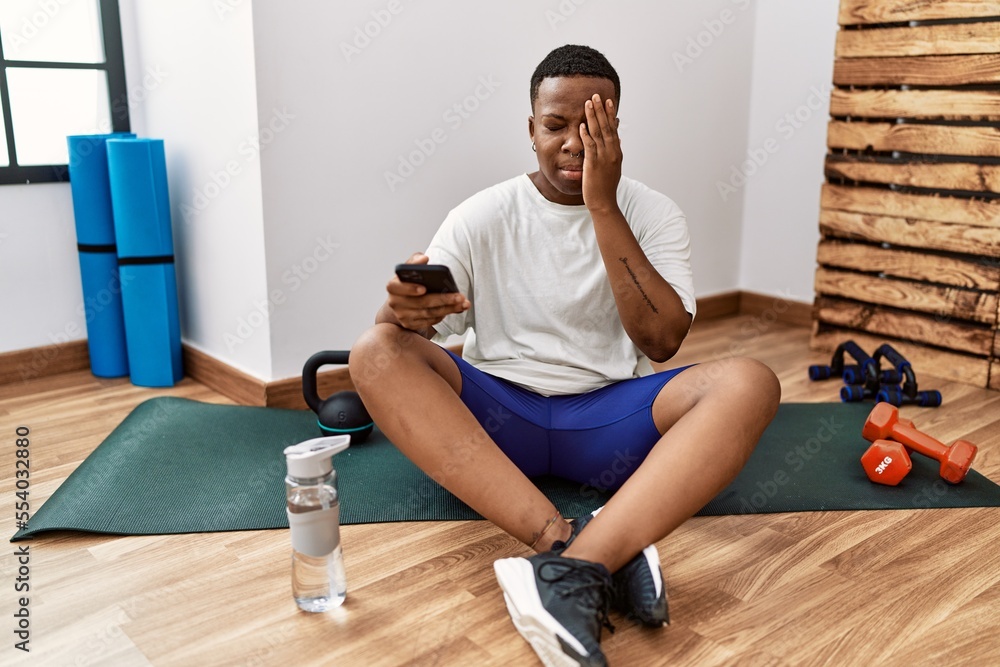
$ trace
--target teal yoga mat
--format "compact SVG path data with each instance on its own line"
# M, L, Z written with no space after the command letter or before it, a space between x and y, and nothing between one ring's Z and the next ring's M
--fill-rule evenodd
M69 154L68 167L80 264L89 357L92 372L99 377L122 377L129 373L121 290L122 285L119 274L106 145L109 139L135 138L132 133L113 133L99 135L67 136Z
M60 486L12 541L48 531L67 530L126 535L285 528L283 447L321 435L311 412L278 409L215 405L169 397L152 399L139 405ZM937 463L922 456L913 456L914 470L898 488L869 483L858 460L868 445L859 434L871 405L820 403L816 404L783 404L740 476L698 513L704 515L840 510L1000 506L1000 487L973 470L961 485L947 485L937 477ZM345 524L398 521L476 519L481 517L411 464L376 430L367 443L349 449L334 458L341 496L341 521ZM550 477L535 481L566 517L580 516L604 504L610 495L597 485L580 485Z
M133 384L150 387L174 386L183 376L181 334L173 249L170 203L164 143L162 139L132 139L107 140L108 168L118 256L130 378Z

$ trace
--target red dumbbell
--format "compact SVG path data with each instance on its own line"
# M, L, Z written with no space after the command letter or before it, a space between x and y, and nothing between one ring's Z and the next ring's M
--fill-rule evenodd
M860 459L867 475L872 482L888 485L896 486L912 471L912 462L904 446L900 443L891 440L879 439L874 442Z
M912 471L912 462L906 448L900 443L890 440L883 440L875 441L862 457L861 460L866 473L871 481L882 484L896 486ZM913 428L913 422L907 419L898 418L897 423Z
M902 444L907 448L940 461L940 476L950 483L957 484L964 479L970 468L978 450L977 446L965 440L958 440L950 447L914 428L909 420L900 420L897 408L888 403L878 403L868 417L862 431L863 437L873 443L880 440L890 439ZM871 479L878 474L866 466L866 471ZM876 455L874 454L863 461L873 462Z

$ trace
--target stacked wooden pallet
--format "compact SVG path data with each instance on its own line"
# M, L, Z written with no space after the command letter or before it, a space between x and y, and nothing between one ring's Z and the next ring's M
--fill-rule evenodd
M822 195L812 346L830 352L843 340L854 339L871 353L882 342L890 342L909 358L917 371L1000 390L1000 338L997 334L1000 297L1000 0L841 0L829 132L826 180Z

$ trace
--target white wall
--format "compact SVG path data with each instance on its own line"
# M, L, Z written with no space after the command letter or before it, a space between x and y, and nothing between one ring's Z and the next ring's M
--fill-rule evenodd
M687 213L691 229L696 287L700 295L733 289L738 281L741 206L722 202L712 186L718 166L738 159L746 144L754 12L746 1L721 0L681 3L612 0L484 3L450 0L428 3L380 0L346 3L302 0L294 10L271 0L253 1L259 115L262 127L277 110L291 117L261 155L269 292L281 294L271 322L273 377L295 376L310 353L320 349L348 347L372 321L395 263L424 248L449 209L483 187L537 168L527 135L530 74L551 48L567 43L588 43L606 54L623 79L621 109L626 173L673 197ZM393 191L383 177L439 128L445 140ZM445 113L475 92L483 79L499 83L460 124ZM700 36L706 46L687 64L676 65L674 57ZM375 36L354 46L360 52L343 52L367 26ZM340 245L328 254L316 239L327 239ZM370 23L381 16L385 27Z
M738 193L745 196L739 286L744 289L806 302L812 302L820 199L824 160L839 0L762 0L757 9L748 149L758 157L753 163L736 166L741 173L752 173ZM732 186L733 172L731 163L716 179ZM742 160L753 159L744 154Z
M253 18L249 3L238 4L229 11L219 11L231 3L196 0L120 0L123 12L123 32L128 34L126 66L134 72L159 72L161 80L147 100L134 103L142 132L165 140L179 290L180 312L184 342L262 379L270 379L271 351L267 319L260 162L252 143L258 132L254 65ZM263 311L254 314L256 304L263 304Z
M82 291L70 189L67 183L0 186L0 313L0 352L57 344L85 337ZM26 379L35 374L27 371Z

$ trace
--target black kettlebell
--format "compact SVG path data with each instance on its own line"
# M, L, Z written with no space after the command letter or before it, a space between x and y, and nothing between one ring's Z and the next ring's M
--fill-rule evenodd
M319 427L324 435L347 434L351 436L351 445L363 443L372 432L374 424L359 395L353 391L344 391L338 392L325 399L320 399L318 392L318 370L325 365L344 365L348 363L349 351L321 351L310 357L306 362L303 368L302 384L305 401L317 415Z

